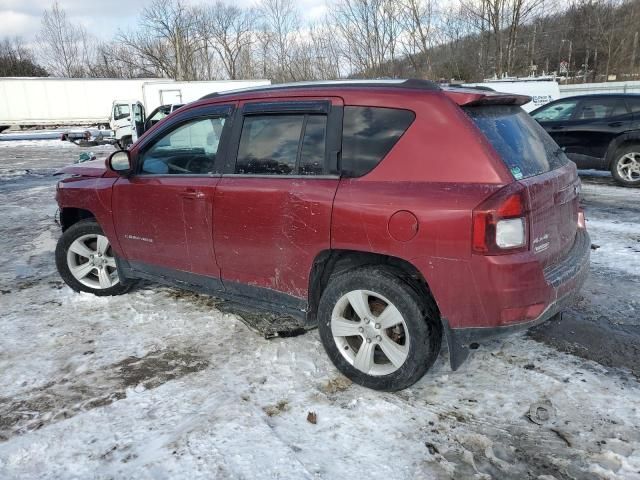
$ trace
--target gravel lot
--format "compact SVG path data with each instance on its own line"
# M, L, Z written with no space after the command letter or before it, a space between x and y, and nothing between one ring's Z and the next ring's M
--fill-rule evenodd
M55 222L54 171L78 158L81 148L53 140L0 142L0 324L0 478L342 478L367 476L371 478L487 478L540 479L640 478L640 258L640 190L618 188L605 173L583 172L584 205L593 242L591 275L578 302L561 321L540 326L532 332L482 346L458 372L451 372L444 357L416 386L396 394L374 392L352 385L337 373L324 354L316 331L298 337L266 340L249 330L236 315L222 311L218 300L148 283L119 298L98 298L70 291L57 275L52 254L60 231ZM100 159L113 151L112 147L92 148ZM306 421L310 411L317 413L317 424Z

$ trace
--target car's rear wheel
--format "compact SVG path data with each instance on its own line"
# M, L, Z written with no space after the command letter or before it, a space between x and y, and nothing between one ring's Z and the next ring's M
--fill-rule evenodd
M319 305L318 316L319 331L325 349L331 360L340 371L354 382L372 389L387 391L395 391L408 387L420 379L436 360L440 349L442 333L439 319L433 315L432 300L425 295L421 295L392 270L381 267L364 267L345 272L332 279L323 294Z
M96 221L91 218L77 223L68 228L59 239L56 249L56 265L62 278L73 290L87 292L102 296L117 295L127 292L131 285L121 282L118 272L114 254L108 239Z
M634 187L640 186L640 145L629 145L621 147L617 152L611 166L611 172L615 180L622 185Z

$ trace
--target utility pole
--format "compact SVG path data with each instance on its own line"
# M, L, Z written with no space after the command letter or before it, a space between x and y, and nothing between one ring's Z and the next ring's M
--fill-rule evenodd
M535 63L535 45L536 37L537 23L534 23L533 33L532 37L531 48L531 53L530 62L531 68Z
M567 77L567 83L568 81L568 77L571 70L572 49L572 40L569 40L569 51L568 58Z
M583 83L587 83L587 75L589 62L589 58L590 52L588 48L587 48L585 57L585 61L583 71Z
M635 73L636 53L637 53L638 43L639 32L637 30L634 35L633 47L631 59L631 74L634 75Z

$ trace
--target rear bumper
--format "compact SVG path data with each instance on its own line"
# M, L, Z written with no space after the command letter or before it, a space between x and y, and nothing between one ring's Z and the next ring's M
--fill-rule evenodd
M542 313L534 319L500 326L488 327L451 328L446 319L442 319L449 349L451 367L455 371L469 355L472 344L511 334L525 330L558 316L561 312L574 303L577 294L588 276L590 255L590 237L584 228L578 228L575 243L571 250L563 260L544 270L545 281L552 293L552 298Z

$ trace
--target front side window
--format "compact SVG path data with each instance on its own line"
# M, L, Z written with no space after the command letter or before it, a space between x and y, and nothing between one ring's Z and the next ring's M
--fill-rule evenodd
M130 114L129 104L116 104L114 108L114 120L118 120L126 118L128 118Z
M141 155L142 173L153 174L209 174L215 172L215 162L226 117L217 117L215 118L201 118L182 125L165 135L155 142L151 148Z
M372 170L387 154L413 122L415 115L412 111L392 108L366 107L349 106L344 108L341 166L342 172L349 176L361 176Z
M577 100L572 100L568 101L563 101L548 105L533 113L532 117L538 121L561 121L570 119L577 105Z
M318 175L324 173L327 115L297 114L272 114L270 115L252 115L244 117L235 170L235 174L274 175Z

